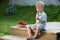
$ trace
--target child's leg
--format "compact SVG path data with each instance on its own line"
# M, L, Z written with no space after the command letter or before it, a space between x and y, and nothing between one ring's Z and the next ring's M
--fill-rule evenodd
M33 37L31 30L31 28L29 27L27 27L27 30L29 37Z
M38 37L37 36L40 32L40 28L38 27L36 27L34 36L32 37L34 38Z

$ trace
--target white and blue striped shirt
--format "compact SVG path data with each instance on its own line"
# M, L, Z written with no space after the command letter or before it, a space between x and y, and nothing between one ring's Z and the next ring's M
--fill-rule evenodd
M39 19L38 21L37 19L35 24L40 24L42 27L43 28L45 29L47 20L47 16L45 12L41 12L43 13L38 13L40 14L36 13L36 17L38 17L38 18L43 20L45 22L43 24L39 22Z

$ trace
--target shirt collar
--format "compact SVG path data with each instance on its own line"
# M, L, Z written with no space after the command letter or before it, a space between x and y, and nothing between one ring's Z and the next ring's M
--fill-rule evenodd
M37 13L39 16L44 12L40 13Z

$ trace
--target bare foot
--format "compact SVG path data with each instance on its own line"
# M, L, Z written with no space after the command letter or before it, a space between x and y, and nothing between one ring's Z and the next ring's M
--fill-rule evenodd
M33 39L36 39L36 36L33 36Z
M27 38L27 40L34 40L34 38Z

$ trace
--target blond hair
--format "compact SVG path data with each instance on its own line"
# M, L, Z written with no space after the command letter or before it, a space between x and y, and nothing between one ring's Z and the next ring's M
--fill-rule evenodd
M44 2L43 1L39 1L35 4L37 5L40 4L38 5L43 5L44 7Z
M44 8L44 2L42 1L38 1L36 4L36 6L39 6L39 10L40 9Z

